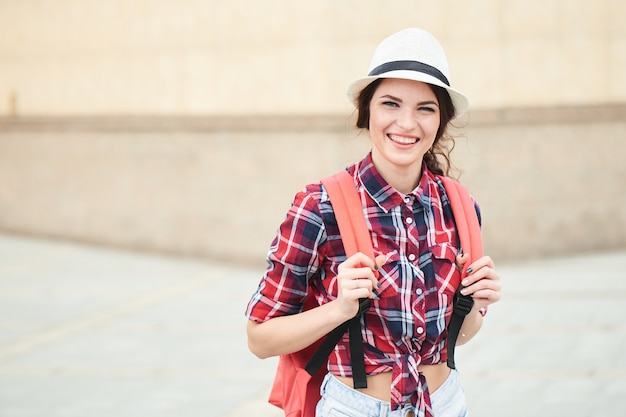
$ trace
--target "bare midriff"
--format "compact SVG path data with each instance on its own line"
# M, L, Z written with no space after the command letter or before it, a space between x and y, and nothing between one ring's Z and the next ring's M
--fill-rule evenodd
M391 397L390 391L392 376L392 372L385 372L380 374L372 375L367 377L367 388L361 388L356 390L369 396L380 400L389 402ZM450 370L446 363L429 365L421 365L417 368L425 377L429 388L429 392L432 393L441 386L450 374ZM339 381L352 388L353 386L353 379L350 377L345 377L335 376Z

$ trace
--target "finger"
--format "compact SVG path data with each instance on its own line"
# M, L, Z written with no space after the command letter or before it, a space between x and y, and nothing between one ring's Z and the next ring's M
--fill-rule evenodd
M368 267L373 269L375 266L374 260L362 253L358 252L351 256L346 259L340 266L340 268L352 268L364 266L362 267Z
M379 269L386 263L387 257L386 255L382 254L377 256L376 257L374 261L375 261L375 269Z
M500 280L496 280L486 278L480 279L473 283L463 287L460 292L464 295L472 295L476 296L478 292L483 290L487 290L495 292L500 293L501 289L501 285L499 281Z
M493 262L490 257L483 257L478 260L468 267L465 272L467 274L462 283L464 286L468 286L482 279L489 279L497 281L501 279L495 270Z
M501 299L501 294L499 291L495 291L491 289L484 289L476 291L472 296L472 298L482 306L486 306L495 303Z
M372 284L371 280L365 279L357 279L353 281L354 283L354 289L356 290L360 290L365 289L369 291L373 290L372 289Z
M377 256L374 260L375 263L374 268L374 276L376 279L375 285L380 288L380 284L378 280L380 275L379 273L379 269L386 263L386 255L382 254Z
M355 268L343 270L338 276L339 284L344 291L353 291L357 289L362 289L364 288L371 292L374 287L378 282L374 276L374 272L371 268L365 267Z
M468 287L482 280L497 280L493 278L496 274L494 270L484 267L475 271L471 269L471 273L465 277L461 283L464 287Z
M468 266L466 271L469 275L470 274L474 271L476 271L484 267L495 268L495 266L492 259L488 256L483 256Z
M386 261L386 255L380 255L373 259L362 253L357 253L346 260L339 266L338 271L340 274L348 276L352 279L358 277L372 280L373 286L378 286L378 277L379 275L378 270Z
M374 275L372 268L366 267L354 267L356 268L346 269L342 270L338 276L338 279L343 280L350 280L363 279L370 280L374 283L376 283L376 279Z
M358 279L350 280L345 284L348 288L349 298L355 300L361 298L370 298L374 297L372 289L372 283L370 279Z
M456 258L456 262L460 269L461 267L461 270L463 266L469 259L469 254L465 253L463 254L459 254Z

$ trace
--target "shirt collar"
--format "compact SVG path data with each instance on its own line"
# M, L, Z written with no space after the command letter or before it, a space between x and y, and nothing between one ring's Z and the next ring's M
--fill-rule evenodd
M418 186L410 193L405 195L396 190L384 180L374 165L370 152L357 166L357 176L364 189L379 206L383 211L388 212L396 207L406 203L405 199L413 200L417 200L425 207L431 207L431 197L438 186L438 182L434 174L429 171L425 164L423 164L422 171L422 175Z

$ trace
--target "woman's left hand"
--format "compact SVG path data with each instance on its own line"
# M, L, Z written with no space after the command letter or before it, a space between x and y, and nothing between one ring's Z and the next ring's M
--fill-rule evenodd
M460 268L465 268L468 274L461 283L462 288L461 293L464 295L471 295L474 300L474 308L483 308L500 300L501 296L501 284L499 274L496 272L493 260L488 256L484 256L466 267L464 265L467 260L467 255L461 256L457 256L457 263Z

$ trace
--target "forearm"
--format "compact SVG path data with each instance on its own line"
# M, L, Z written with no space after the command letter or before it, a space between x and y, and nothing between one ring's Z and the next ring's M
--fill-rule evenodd
M298 314L274 318L262 323L249 321L247 329L248 345L251 352L260 358L264 358L286 354L298 351L312 344L327 334L340 324L349 319L349 317L343 317L339 310L335 308L334 301Z
M478 308L475 305L465 318L461 327L458 339L456 345L460 345L464 344L473 338L477 334L481 327L483 322L483 317Z

